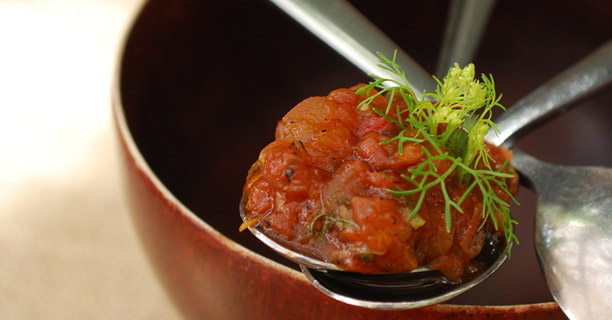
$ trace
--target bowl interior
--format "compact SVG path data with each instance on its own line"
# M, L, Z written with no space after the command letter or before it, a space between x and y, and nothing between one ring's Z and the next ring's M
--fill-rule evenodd
M174 195L203 220L228 237L246 247L292 268L297 266L278 256L247 232L238 233L239 219L238 206L246 173L261 148L273 140L275 123L292 107L309 96L325 95L333 89L369 81L367 77L267 1L201 1L153 0L145 6L127 42L121 74L121 91L127 122L136 143L150 167ZM494 74L498 92L503 93L502 103L508 106L612 37L612 7L605 1L559 1L554 7L522 0L498 3L474 61L478 72ZM609 104L612 90L604 90L568 113L547 123L520 141L517 146L542 159L563 164L600 165L612 166L612 152ZM451 301L460 304L506 305L552 301L539 270L533 246L533 220L536 196L524 188L518 198L522 205L512 207L513 216L520 222L517 231L521 244L514 247L512 256L495 275L469 292ZM355 5L427 70L433 72L441 43L448 4L436 1L379 3L371 1L352 1Z

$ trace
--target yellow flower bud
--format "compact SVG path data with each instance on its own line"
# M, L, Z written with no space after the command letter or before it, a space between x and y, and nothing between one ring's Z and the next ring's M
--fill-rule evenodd
M447 116L447 123L452 127L458 127L462 125L464 121L465 115L464 113L459 111L460 110L455 110Z
M487 94L487 90L486 89L483 85L478 82L474 81L470 86L466 96L466 100L472 102L473 105L477 107L481 107L485 103Z
M478 122L470 131L470 138L476 141L484 141L484 137L487 133L489 129L489 125L483 122Z
M433 120L437 123L446 123L447 121L448 116L451 114L452 110L451 108L447 106L443 106L443 107L438 108L433 115Z

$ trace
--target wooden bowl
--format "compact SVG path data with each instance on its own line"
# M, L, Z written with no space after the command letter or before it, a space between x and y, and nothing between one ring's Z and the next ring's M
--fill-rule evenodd
M512 258L493 276L472 290L444 304L415 310L384 311L359 308L333 300L311 286L293 264L273 253L247 232L239 233L238 205L246 173L261 148L273 139L275 123L285 112L306 97L326 94L333 89L369 81L367 77L266 1L222 1L152 0L145 4L126 38L114 87L114 110L122 148L126 189L135 226L155 270L169 295L188 319L328 319L348 316L352 319L490 319L566 319L552 299L540 274L533 246L533 219L536 196L525 188L519 195L521 206L512 207L514 217L520 222L517 231L521 244L514 248ZM477 72L494 74L498 90L504 94L503 103L508 106L601 44L612 35L612 10L608 2L559 1L552 6L522 0L498 3L475 60ZM518 143L521 148L545 160L567 164L612 165L610 113L608 109L612 90L605 90L566 114L548 123ZM448 5L435 1L420 1L414 4L355 1L355 5L428 70L433 72L441 41Z

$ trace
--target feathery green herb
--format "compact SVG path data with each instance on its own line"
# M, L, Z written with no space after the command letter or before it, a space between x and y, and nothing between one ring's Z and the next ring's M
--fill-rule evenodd
M358 90L356 94L367 94L373 89L378 90L362 102L360 106L370 104L378 95L385 95L389 102L385 110L372 109L377 113L401 129L398 135L382 143L398 142L398 152L402 155L404 142L420 144L426 141L434 148L435 154L423 145L422 147L427 159L414 168L410 168L402 177L417 187L409 190L388 190L395 195L415 195L418 199L407 219L414 217L420 209L428 190L439 185L445 200L445 215L447 232L451 230L451 209L462 212L461 204L475 188L482 194L483 207L482 214L485 222L490 220L496 229L502 228L508 244L518 241L513 231L513 225L518 223L510 217L509 203L500 198L495 191L494 186L498 186L509 198L518 203L508 189L506 179L514 176L504 171L509 165L506 161L499 170L494 170L492 164L493 160L485 146L484 138L489 129L497 130L492 118L494 108L506 109L500 104L501 95L496 94L494 81L492 76L481 75L482 82L474 78L475 69L472 63L461 69L458 64L451 68L442 81L434 77L438 85L434 93L423 92L422 99L416 99L414 93L410 88L404 72L396 62L396 52L391 60L380 53L381 62L380 67L399 76L403 82L370 74L375 80ZM447 189L447 180L454 170L457 179L467 187L461 198L457 201L452 200ZM449 169L441 173L437 172L436 162L448 160L451 164ZM406 106L397 105L397 97L402 100ZM406 136L407 132L414 132L415 128L418 133L412 136ZM501 214L500 227L495 213ZM395 111L395 117L390 116L391 109Z

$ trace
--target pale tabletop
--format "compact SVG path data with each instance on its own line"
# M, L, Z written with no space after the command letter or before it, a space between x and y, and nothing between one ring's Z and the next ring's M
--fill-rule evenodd
M1 0L0 8L0 319L178 319L179 315L154 275L131 224L122 192L118 147L111 116L110 89L115 67L115 61L122 37L141 4L138 0Z

